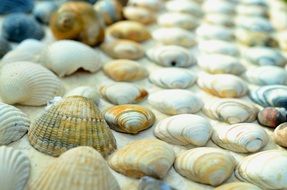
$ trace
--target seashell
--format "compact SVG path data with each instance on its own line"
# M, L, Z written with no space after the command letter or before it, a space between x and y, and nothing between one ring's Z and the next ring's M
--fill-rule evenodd
M227 14L215 13L210 13L205 15L204 19L207 23L215 25L219 25L227 27L231 27L235 24L234 23L233 19L226 15Z
M66 2L59 7L55 14L53 14L50 20L50 28L55 38L59 40L68 39L74 40L78 40L81 42L91 46L97 45L104 41L105 35L103 25L98 16L96 11L94 10L92 5L84 2Z
M287 50L287 32L283 31L285 32L282 32L278 33L278 42L281 49L282 50L286 52Z
M0 59L12 49L11 46L7 40L2 37L0 37Z
M156 17L153 11L150 10L146 8L140 7L128 6L123 9L123 14L125 18L129 20L138 22L144 24L150 24L154 22Z
M99 90L100 94L108 101L113 104L118 104L116 105L125 104L129 104L142 102L148 95L148 93L145 89L137 87L136 85L130 83L126 83L122 82L120 83L114 83L101 86Z
M155 71L152 72L149 76L150 81L154 84L160 87L165 88L169 88L182 89L187 88L191 86L196 82L197 76L189 70L181 68L162 68L164 69L159 69Z
M202 14L201 7L195 2L187 0L171 0L167 2L166 1L165 8L170 12L176 12L187 13L197 17L200 17Z
M122 20L123 18L122 12L123 8L119 1L117 0L99 0L94 6L94 7L97 12L103 19L106 25L109 25L118 21Z
M241 3L244 4L251 6L254 5L262 6L266 6L266 0L240 0Z
M238 4L236 8L236 12L238 15L252 17L266 17L267 15L267 11L266 7L258 5L252 5L242 4Z
M189 48L195 45L196 44L195 37L193 33L181 28L174 27L170 27L168 28L160 28L155 30L152 34L153 38L161 43L165 45L175 45L182 46L188 48Z
M203 89L205 91L215 96L217 96L223 98L236 98L241 97L247 94L248 90L248 87L246 83L240 78L236 76L228 74L220 74L214 75L204 74L200 76L199 77L197 83L199 87Z
M235 19L235 24L236 22L237 27L251 31L256 32L266 32L268 33L273 31L272 25L271 24L267 18L259 17L258 17L240 16Z
M130 59L134 60L142 58L144 55L144 51L143 47L139 44L133 41L127 40L114 40L116 41L106 42L104 43L100 46L104 53L111 57L115 59Z
M120 60L115 60L111 61L104 65L103 70L107 76L108 75L111 78L116 81L134 81L143 79L147 77L148 76L148 72L144 67L137 63L137 62L124 59L118 59Z
M266 150L243 158L241 162L237 166L235 173L236 177L242 181L252 183L264 189L283 189L287 187L287 169L286 171L287 165L287 155L286 151L278 150Z
M129 6L141 7L144 8L154 11L158 10L162 8L162 4L163 4L162 0L129 0L128 3Z
M140 179L139 184L137 190L176 190L176 189L172 187L168 184L162 181L152 178L153 177L151 177L145 176Z
M11 104L17 104L33 106L38 106L45 105L47 101L51 99L55 96L63 94L64 89L62 84L60 80L51 72L45 68L40 65L30 62L16 62L3 65L0 71L0 92L1 98L4 103ZM13 96L10 95L13 94Z
M45 168L39 176L29 183L29 189L41 189L45 190L62 189L78 190L79 189L91 190L95 189L108 190L120 190L119 185L115 178L109 170L109 168L103 157L97 151L90 147L80 146L81 147L74 148L64 153L57 159Z
M286 118L287 111L283 108L265 107L267 108L262 109L258 114L258 123L265 126L273 128L275 128L280 124L287 121L287 116Z
M171 89L167 90L161 90L156 92L152 94L148 97L148 100L150 104L161 112L168 115L174 115L188 113L195 113L200 111L203 106L203 102L191 92L187 90L177 89Z
M149 109L139 105L125 104L124 105L114 106L109 109L105 112L105 119L110 127L115 130L120 132L132 134L136 134L152 126L155 121L155 116L152 111L149 110Z
M234 31L237 41L246 46L265 46L270 47L277 46L276 42L274 40L269 33L265 32L256 32L244 29L238 28Z
M235 161L232 155L226 151L215 148L207 147L199 147L201 148L196 148L180 153L176 158L174 166L177 172L187 178L196 182L200 182L201 183L210 185L215 186L222 184L225 180L231 176L235 167Z
M203 108L203 113L209 117L213 119L231 124L246 122L252 122L256 120L257 115L259 111L257 107L252 103L243 100L235 99L218 99L215 101L213 101L209 103L206 103Z
M53 105L38 116L32 124L28 134L29 142L34 148L43 153L53 156L58 156L69 149L79 146L91 146L100 152L103 156L107 156L116 149L116 141L112 133L99 110L95 105L92 100L81 96L73 96L64 98Z
M271 9L269 12L270 21L272 25L276 30L283 31L285 30L286 32L287 27L287 23L284 21L287 20L286 10L275 9Z
M107 30L108 33L115 38L120 39L125 39L134 41L138 42L142 42L150 39L151 37L151 35L147 29L143 24L133 21L120 21L108 27Z
M147 56L151 61L156 63L162 66L169 67L173 66L178 67L189 67L197 62L196 58L186 49L179 46L169 45L167 46L161 46L150 48L146 53Z
M157 21L160 26L167 27L178 27L189 30L190 29L195 29L193 28L197 27L198 23L197 19L190 15L191 14L176 12L168 12L170 13L165 13L159 16L157 20Z
M14 13L5 17L2 24L2 33L3 37L9 41L14 42L18 42L18 43L24 40L29 38L41 40L44 36L45 34L44 30L40 24L33 18L23 13Z
M274 133L274 139L277 144L284 147L287 147L287 143L286 139L287 136L286 119L285 122L280 124L279 126L275 128Z
M165 176L172 165L175 159L175 154L172 148L166 143L162 141L155 139L145 139L143 140L139 140L129 143L122 148L117 151L112 155L108 161L109 165L112 169L129 177L138 178L145 176L149 176L157 178L162 178Z
M247 190L261 190L260 188L250 183L240 182L234 182L226 184L225 184L218 187L213 190L244 190L242 189Z
M268 143L269 139L267 134L263 128L256 124L250 123L237 123L239 124L235 124L228 126L223 126L215 127L214 130L212 137L212 141L217 145L225 149L241 153L248 153L257 152L261 149Z
M235 13L235 4L231 1L219 0L206 0L202 5L202 10L206 13L210 14L211 13L219 13L229 15L231 15Z
M14 1L8 0L1 0L0 9L0 14L6 14L18 12L27 12L25 13L31 12L34 6L34 0L12 0Z
M246 70L244 65L241 64L239 60L235 57L227 55L221 54L203 54L199 56L198 61L198 65L204 70L212 74L228 74L241 75Z
M44 1L37 4L36 5L33 10L33 14L36 20L44 24L47 24L48 26L51 17L53 13L57 10L58 6L55 2L49 1Z
M284 85L267 85L269 86L264 86L251 91L250 96L251 99L256 103L264 107L282 107L286 109L287 109L287 87Z
M76 88L75 88L67 93L65 96L65 97L76 96L82 96L90 99L97 105L99 104L100 100L100 96L96 88L88 86L80 86Z
M189 145L191 144L197 146L203 146L207 143L211 136L213 131L212 127L208 120L203 117L193 114L181 114L166 118L160 121L156 126L154 130L154 135L160 139L164 141L172 144L181 145Z
M239 52L239 51L237 47L234 43L229 42L220 40L207 40L205 41L201 41L198 45L199 50L203 53L210 54L224 54L232 56L238 56Z
M1 173L0 177L1 189L4 190L24 190L30 175L30 161L28 157L22 152L19 150L15 149L11 147L4 146L0 146L0 153Z
M234 39L233 31L227 28L228 27L219 26L208 24L204 24L200 26L199 26L196 31L196 35L200 38L207 40L218 39L216 40L230 41Z

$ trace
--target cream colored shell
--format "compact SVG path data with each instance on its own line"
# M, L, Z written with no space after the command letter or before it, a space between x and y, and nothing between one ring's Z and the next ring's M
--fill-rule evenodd
M200 6L195 2L187 0L172 0L167 2L166 2L165 6L168 11L171 12L176 12L187 13L197 17L202 15L202 12Z
M94 101L93 102L97 105L99 104L100 100L100 96L96 88L95 87L87 86L80 86L78 87L77 87L71 90L65 94L65 97L74 96L82 96L90 99Z
M214 39L212 40L208 40L200 41L198 45L199 50L203 53L212 54L216 53L217 54L224 54L233 56L237 56L239 53L239 51L237 47L234 43L229 42L220 40L216 40Z
M152 23L156 20L155 17L155 13L152 11L148 9L143 7L127 6L123 9L123 14L126 19L139 22L143 24L148 24Z
M234 39L233 31L232 30L228 28L223 26L219 26L208 24L203 24L196 29L196 34L199 38L209 40L214 39L219 40L230 41Z
M189 30L194 28L197 27L198 23L197 19L192 16L191 15L186 13L172 12L167 12L169 13L165 13L159 16L157 20L158 24L159 25L165 27L178 27Z
M233 13L234 15L235 10L235 6L236 4L231 1L213 0L206 0L202 5L202 10L206 13L210 14L211 13L219 13L226 14L224 15L231 17Z
M214 189L215 190L260 190L262 189L250 183L238 182L231 182L233 183L228 183L220 186Z

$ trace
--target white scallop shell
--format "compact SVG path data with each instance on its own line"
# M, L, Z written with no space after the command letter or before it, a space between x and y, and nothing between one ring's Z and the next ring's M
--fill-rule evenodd
M88 86L79 86L81 87L74 88L74 89L70 91L65 94L65 97L74 96L82 96L87 98L92 99L95 104L98 105L100 101L100 96L96 88L95 88Z
M234 43L218 40L205 40L207 41L203 41L199 42L198 46L199 50L203 53L213 54L214 53L224 54L233 56L237 56L239 53L239 51L237 47Z
M170 0L172 1L168 1L165 5L166 9L171 12L176 12L187 13L196 16L201 16L202 14L202 12L200 6L196 3L192 1L186 0Z
M197 19L192 16L189 14L177 12L169 12L163 14L158 17L157 21L160 26L167 27L179 27L185 29L192 29L196 27L197 27L198 23Z
M227 28L227 27L222 26L218 26L209 24L203 24L197 28L196 33L197 36L203 39L209 40L214 39L219 40L230 41L234 39L233 31L232 30Z
M229 16L225 14L217 13L210 13L205 15L204 20L205 21L210 24L222 26L230 27L234 25L234 19Z
M221 0L206 0L202 5L202 10L206 13L216 13L229 14L233 14L235 10L235 4L229 1Z

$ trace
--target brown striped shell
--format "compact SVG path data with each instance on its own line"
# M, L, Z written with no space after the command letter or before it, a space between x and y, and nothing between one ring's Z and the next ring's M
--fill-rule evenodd
M267 107L263 109L258 113L258 115L257 120L258 118L258 123L260 123L260 124L271 128L275 128L280 124L287 121L287 120L286 116L287 112L285 108L277 108L271 107Z

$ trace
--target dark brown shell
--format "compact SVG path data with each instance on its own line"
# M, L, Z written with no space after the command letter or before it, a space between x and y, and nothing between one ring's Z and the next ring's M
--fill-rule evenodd
M257 119L260 124L269 127L274 128L278 126L280 124L286 121L286 110L283 108L266 107L258 113L258 117Z

